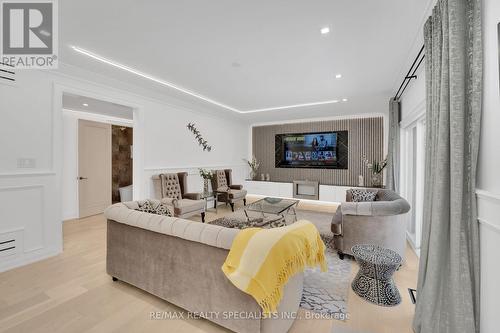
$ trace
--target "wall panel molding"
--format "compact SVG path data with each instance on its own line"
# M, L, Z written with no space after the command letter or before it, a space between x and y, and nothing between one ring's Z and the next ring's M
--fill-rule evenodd
M10 178L2 178L0 185L0 199L9 209L3 209L0 213L0 219L2 223L0 226L0 233L3 234L9 233L14 231L20 233L19 238L18 248L14 254L0 258L0 272L6 270L23 265L51 256L60 252L59 241L54 242L52 241L60 229L53 222L53 212L47 211L48 203L53 201L52 195L53 187L49 184L53 178L38 174L35 174L24 177L17 175Z
M477 189L476 193L478 209L478 221L480 225L485 227L492 231L500 233L500 215L497 213L500 212L500 195L488 191Z
M55 171L49 170L38 170L36 171L12 172L8 172L0 173L0 178L5 178L24 177L28 177L32 176L36 177L45 176L54 176L56 175Z
M383 159L384 143L383 117L374 117L372 118L362 118L340 119L335 120L284 124L263 126L254 126L252 130L252 150L260 165L258 173L269 173L272 181L281 181L290 182L294 180L306 180L318 181L322 184L327 185L354 186L358 185L358 176L363 175L366 187L371 185L371 174L363 161L363 157L371 161ZM275 134L336 131L347 130L349 134L349 169L316 169L294 168L275 168Z
M500 267L498 264L498 254L500 251L500 214L500 195L485 190L477 189L476 191L478 214L480 249L481 291L481 332L489 333L498 332L498 309L500 306L500 299L498 296L500 293L500 286L498 283L498 277L500 274Z

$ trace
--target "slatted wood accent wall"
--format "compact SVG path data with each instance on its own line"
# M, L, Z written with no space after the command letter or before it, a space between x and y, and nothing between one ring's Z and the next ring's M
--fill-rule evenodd
M254 155L260 163L258 174L269 173L272 181L292 182L294 180L306 180L319 181L320 184L346 186L358 186L358 175L363 175L366 187L371 184L371 175L363 161L365 157L370 161L383 159L383 118L379 117L369 118L343 119L326 121L301 123L293 123L253 127L252 134L252 149ZM275 134L337 131L348 130L349 162L348 169L316 169L294 168L275 168Z

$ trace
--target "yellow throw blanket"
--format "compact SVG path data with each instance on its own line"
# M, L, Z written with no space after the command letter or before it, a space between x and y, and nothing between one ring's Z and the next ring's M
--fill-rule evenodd
M268 316L276 311L278 305L281 300L284 286L293 275L304 270L306 265L312 267L319 264L323 272L327 270L324 252L325 246L315 226L310 222L302 220L288 226L271 229L252 228L244 229L236 236L222 269L226 276L236 287L252 296L263 309L263 315Z

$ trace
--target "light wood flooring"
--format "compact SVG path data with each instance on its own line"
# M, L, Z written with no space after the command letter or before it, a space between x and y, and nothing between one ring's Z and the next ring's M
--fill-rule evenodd
M151 311L171 311L188 315L182 309L125 283L112 281L105 271L105 240L106 236L105 219L102 215L64 222L64 252L57 256L0 274L0 332L167 332L229 332L205 319L150 320ZM414 309L406 288L415 288L418 265L418 260L414 253L408 249L407 262L394 276L403 299L402 304L393 308L379 307L362 300L349 288L348 304L349 318L346 322L335 320L311 319L303 309L289 332L322 333L410 333ZM300 203L299 209L334 212L335 206L314 205L309 203ZM208 220L227 214L230 210L224 206L219 206L218 215L211 209L206 216ZM357 273L357 265L353 261L352 278Z

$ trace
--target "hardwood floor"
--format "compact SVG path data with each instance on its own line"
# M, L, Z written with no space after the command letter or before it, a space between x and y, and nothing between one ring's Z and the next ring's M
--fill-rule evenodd
M207 320L187 318L174 320L158 320L150 319L151 312L160 311L170 311L187 316L185 311L167 302L122 282L113 282L105 271L105 220L102 214L84 219L64 222L64 252L57 256L0 274L0 332L214 332L229 332ZM336 320L308 319L305 309L301 311L290 332L341 333L401 333L412 332L411 323L414 311L407 290L416 286L418 260L414 253L408 249L407 262L394 276L403 299L402 304L394 308L379 307L362 300L350 290L348 300L349 319L344 322ZM299 209L334 212L335 206L314 205L309 203L300 203ZM208 221L229 212L228 207L220 206L218 215L211 209L207 215ZM357 267L353 261L352 276L356 275Z

